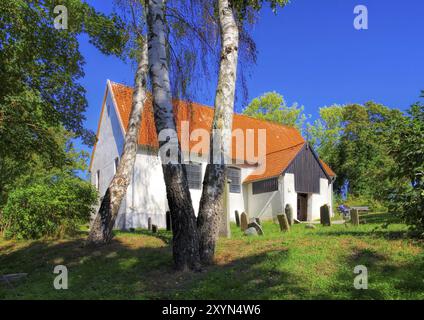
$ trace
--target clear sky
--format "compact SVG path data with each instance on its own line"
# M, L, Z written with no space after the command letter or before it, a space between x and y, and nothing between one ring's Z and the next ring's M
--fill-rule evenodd
M296 102L304 106L306 114L312 114L312 119L316 118L320 107L333 104L360 103L372 100L394 108L404 109L417 100L424 85L424 0L291 0L291 3L275 15L267 8L261 12L259 22L254 28L253 34L258 50L258 64L251 69L251 76L248 80L249 100L268 91L276 91L282 94L289 104ZM86 127L96 131L101 105L107 79L132 85L135 68L130 64L126 64L116 58L104 56L86 41L84 36L81 40L81 50L86 60L85 75L82 83L86 89L89 106L87 113ZM355 15L353 11L356 5L365 5L368 9L368 30L356 30L353 25ZM112 0L88 0L98 10L107 13L112 10ZM215 92L211 91L208 96L197 97L197 101L205 104L212 105ZM243 107L238 104L235 109L239 110Z

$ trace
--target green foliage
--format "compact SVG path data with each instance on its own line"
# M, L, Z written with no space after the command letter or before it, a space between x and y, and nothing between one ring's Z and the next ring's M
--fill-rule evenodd
M115 15L107 16L94 10L89 4L81 0L11 0L0 2L0 88L0 210L6 203L8 193L14 189L23 176L30 176L37 172L47 172L53 168L67 170L67 166L76 164L65 146L72 131L72 137L81 137L86 144L94 143L94 134L83 127L87 102L85 98L85 90L79 82L84 75L83 69L84 61L79 48L78 37L82 34L88 35L89 41L104 54L113 54L123 58L127 39L127 31L124 23ZM54 6L65 5L68 10L68 30L57 30L54 26L54 20L58 14L54 14Z
M38 239L44 237L62 237L76 231L79 225L88 221L97 197L97 193L89 183L68 173L58 171L49 174L30 179L12 191L9 195L8 200L0 218L0 224L4 232L5 237L21 239Z
M335 191L341 193L346 185L348 194L354 198L363 197L370 199L381 201L385 198L385 191L397 183L389 178L389 174L397 164L389 152L391 141L390 129L393 123L402 122L404 117L400 111L372 102L368 102L363 105L356 104L341 106L333 106L320 109L321 119L317 120L313 126L309 125L308 134L321 158L336 172Z
M340 141L341 136L343 132L343 126L342 124L344 107L339 105L332 105L334 106L324 107L319 109L319 117L313 124L307 123L306 135L309 141L321 158L323 160L333 168L336 168L338 144Z
M390 153L394 158L397 164L390 174L390 178L396 182L388 194L390 202L390 210L399 214L411 227L419 236L424 237L424 104L416 103L409 108L408 115L403 122L392 123L392 146Z
M253 99L247 107L243 110L243 114L260 119L274 122L298 128L301 131L306 118L303 112L303 106L299 107L296 103L291 106L287 106L283 96L275 92L267 92L261 96Z
M22 130L29 130L41 141L44 137L40 132L40 128L48 124L55 127L60 123L64 125L67 130L71 131L84 138L85 142L93 142L94 135L83 128L84 114L87 104L85 97L85 89L77 82L84 74L82 67L84 60L79 50L78 35L85 33L89 36L89 40L103 53L121 55L126 39L126 35L123 31L123 23L115 16L106 16L95 11L91 6L80 0L64 0L59 3L68 7L68 30L58 30L54 28L54 18L58 15L53 12L54 7L60 2L52 0L26 1L20 0L0 1L0 80L2 84L0 88L0 113L4 114L5 130L14 126L22 126ZM34 109L28 107L34 104L39 116L43 115L44 119L41 124L31 122L27 123L15 117L12 111L14 101L18 101L21 105L21 111L32 113ZM20 137L16 137L16 141L20 142ZM34 116L33 121L38 120Z

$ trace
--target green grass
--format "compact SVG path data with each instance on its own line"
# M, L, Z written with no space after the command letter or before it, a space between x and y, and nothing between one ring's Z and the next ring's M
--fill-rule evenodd
M172 257L169 245L171 234L162 230L154 236L146 231L132 233L118 232L112 244L98 249L84 247L85 234L75 238L59 241L10 241L0 240L0 274L27 272L29 277L10 286L0 283L0 299L218 299L424 299L424 252L422 243L406 238L406 226L397 222L388 214L370 214L362 217L368 223L357 227L338 225L307 230L304 225L295 225L289 233L281 233L277 224L270 222L263 222L265 235L261 237L246 237L233 225L231 239L220 239L216 256L216 264L201 273L181 273L172 271ZM67 265L69 272L69 290L59 290L53 289L53 267L59 264ZM360 264L367 266L369 277L369 289L356 291L353 286L354 277L353 268ZM381 226L385 222L392 222L387 228Z

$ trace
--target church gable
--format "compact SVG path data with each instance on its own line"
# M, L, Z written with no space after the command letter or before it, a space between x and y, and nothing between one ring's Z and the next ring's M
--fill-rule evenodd
M328 177L324 171L317 157L314 152L308 144L305 144L302 149L291 163L286 169L285 173L290 173L294 174L295 182L295 191L299 193L320 193L320 178L328 179Z

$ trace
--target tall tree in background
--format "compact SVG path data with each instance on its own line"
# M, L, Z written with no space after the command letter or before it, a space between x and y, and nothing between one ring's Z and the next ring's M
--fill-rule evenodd
M68 8L68 30L57 30L54 26L54 20L58 14L53 13L58 1L50 0L28 1L18 0L0 1L0 80L2 84L0 88L0 207L5 203L9 189L13 189L15 180L34 166L34 159L40 156L46 159L45 163L59 165L63 158L61 147L55 139L55 134L62 126L90 145L94 140L94 134L83 127L84 115L87 105L85 90L79 82L84 75L83 69L84 59L79 50L78 35L87 34L91 43L103 53L122 57L127 37L123 22L115 15L107 16L98 12L82 0L65 0L60 2Z
M306 117L304 113L304 106L299 107L296 103L290 106L287 105L283 96L276 92L267 92L261 96L253 99L243 111L243 114L257 118L262 120L266 120L293 127L295 127L302 132Z
M387 173L393 170L395 162L389 151L391 144L390 130L392 123L402 121L403 116L401 112L373 102L368 102L363 105L355 104L340 106L336 105L320 109L320 119L316 120L313 125L308 125L308 134L320 157L331 166L337 175L334 187L336 192L340 194L347 192L350 196L376 200L384 200L385 192L393 183L388 177ZM378 185L374 181L379 181Z
M320 155L320 158L335 170L338 168L338 154L340 139L343 133L343 118L344 106L337 105L333 105L328 107L323 107L319 109L319 118L315 120L312 124L307 123L306 134L307 139L311 144L316 152ZM338 170L336 174L339 174Z
M177 161L166 161L166 155L161 153L162 164L166 188L168 203L172 218L173 240L173 256L175 267L179 270L196 270L200 268L198 235L196 221L187 180L185 166L181 164L182 156L180 145L177 137L172 136L169 141L159 140L159 149L163 148L166 143L174 143L177 147ZM173 111L171 88L169 73L167 49L167 32L164 13L165 5L165 0L147 0L148 43L149 47L148 53L150 78L152 83L153 104L156 129L159 137L162 130L171 130L176 133L176 128Z
M391 139L390 154L394 157L396 164L391 172L389 172L389 177L393 182L393 187L388 191L387 196L389 203L389 209L394 213L399 214L417 236L424 237L424 104L417 102L408 109L407 114L403 121L392 121L389 131L391 132Z

